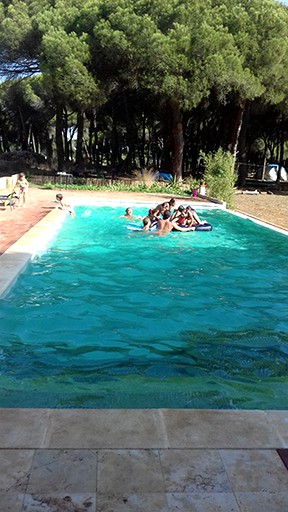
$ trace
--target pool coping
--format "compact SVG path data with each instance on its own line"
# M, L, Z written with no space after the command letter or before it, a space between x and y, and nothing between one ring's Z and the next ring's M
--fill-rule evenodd
M288 448L288 411L252 410L174 409L22 409L1 408L0 413L0 449L76 448L126 449L141 448L146 449L150 448L207 449L271 449ZM0 279L0 296L4 297L34 255L44 250L47 245L57 232L66 216L65 212L55 209L49 213L5 252L0 257L1 272ZM102 201L86 201L86 205L109 205L107 198ZM222 205L209 205L196 202L197 207L225 209ZM272 226L247 215L243 216L273 230ZM131 206L146 206L151 203L135 202ZM73 205L83 204L83 198L79 203L72 201ZM110 201L114 206L116 201ZM119 201L117 205L125 204Z
M288 445L288 411L233 410L195 409L33 409L20 409L2 408L0 412L0 449L137 449L228 449L248 450L263 449L286 449Z
M226 210L230 213L240 218L245 219L251 220L253 222L259 225L269 229L285 235L288 236L288 229L286 229L280 226L278 226L270 222L264 221L257 217L252 215L249 215L244 212L240 210Z
M67 213L55 209L50 212L5 251L0 257L0 265L1 269L0 276L0 298L3 298L9 291L17 279L20 273L24 271L26 267L33 257L40 252L43 252L49 242L55 235L59 229Z

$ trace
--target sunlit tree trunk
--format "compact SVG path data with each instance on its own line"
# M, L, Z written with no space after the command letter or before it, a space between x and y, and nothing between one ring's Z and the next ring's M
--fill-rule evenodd
M63 140L64 146L64 157L66 161L69 161L70 157L70 145L68 139L68 115L67 110L68 109L64 108L63 113L63 130L62 130L64 141Z
M170 108L170 104L167 102L163 117L161 130L163 141L163 146L161 158L161 169L168 173L172 172L172 155L173 151L172 142L172 122Z
M57 102L56 109L56 138L57 160L57 167L59 172L63 171L64 159L63 137L63 109L61 104Z
M81 109L77 114L77 135L76 156L76 164L81 164L83 161L83 147L84 127L84 113Z
M176 180L178 181L182 179L183 152L184 148L183 122L183 116L179 104L176 102L171 102L171 108L172 130L173 151L172 156L172 173Z
M247 173L247 131L250 119L250 102L247 101L245 111L243 115L242 129L241 129L239 137L239 172L238 185L242 186L246 185L245 184Z
M246 105L246 100L240 100L240 98L236 109L236 114L233 126L232 135L230 141L229 148L234 158L234 161L236 161L238 149L239 139L243 121L243 117Z
M279 183L281 178L281 169L284 165L284 143L285 145L284 138L284 117L283 113L281 117L280 132L280 148L279 163L279 167L277 175L277 183Z

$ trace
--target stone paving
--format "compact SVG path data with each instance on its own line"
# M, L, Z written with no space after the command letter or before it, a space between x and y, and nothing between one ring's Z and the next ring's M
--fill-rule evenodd
M288 472L275 448L288 446L287 412L237 411L141 410L69 410L1 409L0 414L0 510L4 512L60 512L64 511L115 512L177 512L285 512L288 508Z

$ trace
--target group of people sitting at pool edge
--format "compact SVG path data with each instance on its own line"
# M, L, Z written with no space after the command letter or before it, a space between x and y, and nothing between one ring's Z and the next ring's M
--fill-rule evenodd
M132 220L141 219L143 223L142 231L147 231L154 229L160 234L172 231L182 231L180 232L194 231L197 226L205 224L205 221L201 221L194 209L190 206L186 206L181 205L177 208L175 208L176 204L175 198L171 198L168 202L160 203L154 208L149 209L148 213L145 217L134 216L131 208L126 208L125 213L122 217L132 221Z

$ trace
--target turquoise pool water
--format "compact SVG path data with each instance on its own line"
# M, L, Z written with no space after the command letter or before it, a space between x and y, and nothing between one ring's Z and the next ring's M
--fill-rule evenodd
M33 260L11 291L0 303L1 366L0 377L0 407L146 408L209 408L286 409L288 388L288 242L287 237L222 211L206 211L201 215L214 226L211 233L173 233L160 237L152 233L131 233L126 229L127 220L119 218L123 208L78 208L76 219L68 218L47 252Z

